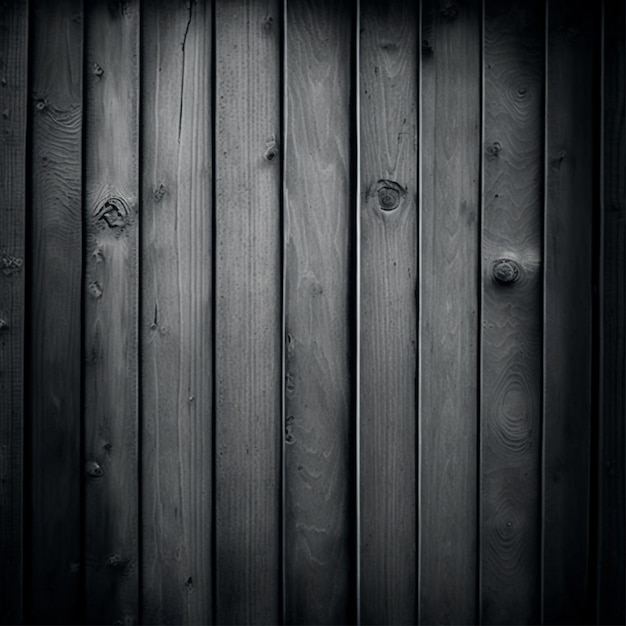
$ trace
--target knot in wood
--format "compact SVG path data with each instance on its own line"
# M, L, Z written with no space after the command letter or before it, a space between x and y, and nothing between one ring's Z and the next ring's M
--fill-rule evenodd
M399 184L393 181L382 179L378 181L377 190L378 202L382 211L392 211L398 207L402 198L406 195L406 190L402 188Z
M515 282L519 279L520 273L520 269L518 265L515 261L508 259L500 259L495 261L493 268L493 277L499 282L503 284L510 284Z
M94 63L93 68L93 72L97 77L101 77L104 73L103 69L98 63Z
M95 461L88 461L86 464L86 472L90 477L99 478L103 476L104 472L101 466Z
M274 161L278 154L278 145L274 136L266 144L266 149L263 155L263 157L266 161L270 162Z
M130 209L128 203L123 199L119 197L109 197L102 205L96 214L97 221L105 223L110 228L119 234L130 222Z
M448 20L452 20L458 15L459 11L458 7L454 4L448 4L442 9L441 9L440 13L444 19Z
M488 156L494 158L498 157L499 154L502 149L502 146L500 142L496 141L493 142L493 143L488 146L487 150Z

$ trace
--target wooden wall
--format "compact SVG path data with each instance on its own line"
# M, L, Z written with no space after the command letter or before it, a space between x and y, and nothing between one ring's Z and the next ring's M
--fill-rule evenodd
M4 0L0 10L0 623L293 624L617 624L626 622L626 234L625 13L623 1L519 0L219 0Z

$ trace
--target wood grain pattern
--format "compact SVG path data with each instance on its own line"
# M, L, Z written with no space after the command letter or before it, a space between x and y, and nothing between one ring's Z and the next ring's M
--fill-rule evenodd
M351 2L293 0L287 5L286 30L286 94L287 100L285 185L286 189L285 309L286 347L284 482L286 623L350 623L354 613L353 552L354 533L351 488L354 478L352 470L353 432L350 353L351 241L352 209L350 194L350 120L351 56L353 21Z
M604 23L603 136L602 210L603 230L600 234L603 238L601 265L601 371L600 404L599 513L597 624L626 624L626 433L624 419L626 412L626 204L626 133L625 110L626 50L626 13L624 3L619 0L606 0L605 4Z
M29 565L28 620L35 623L64 624L80 622L81 500L81 333L82 256L82 45L83 35L82 2L78 0L39 0L32 5L32 90L30 102L32 125L32 211L31 215L32 267L30 348L30 439L31 451Z
M216 619L218 623L280 623L280 474L281 410L281 246L280 50L281 16L278 1L258 2L218 0L216 4L216 293L216 525Z
M592 217L596 209L594 193L594 95L596 13L587 3L567 0L548 0L546 170L544 371L543 612L544 623L586 623L590 621L588 589L589 459L591 408L592 270Z
M25 209L27 91L28 71L28 1L11 0L0 5L0 162L2 166L0 177L0 436L0 624L20 623L22 618L22 542L23 468L24 316L25 294Z
M480 126L480 101L481 21L480 2L470 0L451 4L442 0L427 0L423 3L422 76L422 161L420 305L420 491L420 559L419 614L421 623L477 623L476 596L477 546L478 350Z
M480 620L486 624L539 624L540 601L542 325L543 274L542 269L543 197L544 6L541 2L488 0L485 4L484 29L484 104L482 270L482 336L480 511ZM513 283L504 284L494 277L494 265L503 258L516 262L520 275Z
M85 196L84 219L86 233L85 318L85 484L86 618L89 623L135 623L138 619L138 398L138 179L139 7L136 1L114 2L95 0L86 4L85 139Z
M209 624L213 620L212 523L212 249L212 159L211 96L212 8L210 0L192 2L145 3L142 13L142 278L142 535L142 622L152 624Z
M417 267L417 145L418 16L416 4L409 0L362 0L360 14L360 54L361 212L360 260L361 288L360 341L360 442L361 586L360 590L361 622L365 624L411 624L416 622L417 557L416 552L416 457Z

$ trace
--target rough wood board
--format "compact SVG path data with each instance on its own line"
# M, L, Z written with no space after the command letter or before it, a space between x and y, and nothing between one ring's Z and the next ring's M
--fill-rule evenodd
M26 130L27 106L28 2L24 1L4 2L0 10L0 162L2 166L0 177L0 352L0 624L20 623L22 619L22 585L23 565L22 561L23 449L24 293L25 246Z
M87 623L135 623L138 619L138 433L137 429L138 407L137 371L138 351L138 183L139 3L135 1L117 3L95 0L86 4L85 111L85 191L84 214L86 236L85 315L84 339L85 343L85 484L86 618Z
M142 291L142 534L142 619L147 624L207 624L212 622L212 464L212 165L211 90L212 8L210 0L145 3L142 15Z
M543 619L545 623L588 623L592 619L588 595L589 567L588 543L591 399L592 281L592 218L597 209L594 191L594 139L595 125L593 105L595 90L594 71L598 60L595 53L596 10L590 11L588 3L566 0L548 0L546 171L544 373L543 601Z
M281 14L278 1L258 2L219 0L216 5L216 276L216 615L217 623L280 623L280 480L281 404L281 223L280 70Z
M452 5L442 0L427 0L423 3L422 78L422 127L421 281L420 481L421 485L419 618L422 623L476 623L477 617L477 550L478 349L480 126L480 86L481 22L480 1L464 1Z
M39 0L32 5L32 91L30 99L32 144L31 180L32 199L31 220L32 262L30 352L30 509L28 607L27 619L33 623L64 624L80 622L81 498L81 333L82 263L82 43L83 35L82 2L78 0Z
M350 336L353 331L349 301L351 294L351 227L353 220L350 194L351 60L353 20L351 2L293 0L288 3L286 18L286 144L285 325L286 329L285 464L285 622L290 623L350 623L354 612L354 558L353 471L354 437L352 408Z
M624 3L620 0L608 0L605 4L604 24L603 163L603 233L601 279L602 335L600 339L603 358L601 364L601 419L599 469L599 527L597 624L626 624L626 543L625 539L626 527L626 435L624 419L626 412L626 276L626 129L625 118L626 28Z
M365 624L411 624L416 622L417 555L416 550L416 477L417 237L418 55L418 7L410 0L362 0L360 11L360 60L361 229L360 244L361 305L360 320L360 445L361 585L360 590L361 622Z
M480 622L487 624L539 624L540 611L542 323L543 278L542 263L543 221L544 9L542 2L488 0L485 4L484 29L484 109L482 257L483 261L481 433L480 510ZM520 273L511 283L500 282L493 273L511 267ZM502 259L511 260L516 266L503 266Z

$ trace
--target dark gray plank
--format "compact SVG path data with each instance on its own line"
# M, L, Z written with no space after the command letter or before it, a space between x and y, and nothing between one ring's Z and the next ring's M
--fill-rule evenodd
M104 0L86 2L85 141L85 197L84 214L86 237L85 305L84 330L85 352L85 497L86 623L135 623L138 618L138 458L137 454L138 384L138 175L139 3L135 1L112 3Z
M595 208L594 181L594 134L597 130L594 117L595 73L598 59L595 53L596 11L587 3L568 0L548 0L546 169L544 370L543 615L545 623L590 623L588 591L589 567L588 543L591 399L592 279L592 221Z
M362 0L360 10L360 143L361 195L360 274L361 278L360 345L360 497L361 621L365 624L410 624L416 621L417 556L416 551L416 441L417 273L417 185L418 107L417 92L418 70L418 6L410 0Z
M281 330L281 233L280 66L281 8L277 1L218 0L216 4L216 282L216 596L216 619L218 623L280 623L280 546Z
M30 106L32 113L31 217L32 257L30 368L30 422L31 428L29 585L28 620L35 623L64 624L80 622L80 506L81 365L82 229L82 117L83 25L81 0L38 0L32 4L32 92Z
M626 12L623 0L607 0L605 4L604 22L603 137L603 184L601 283L601 354L600 418L599 493L599 517L597 622L601 624L626 624L626 509L626 434L624 417L626 413L626 175L625 75L626 71Z
M542 248L543 220L544 4L537 0L486 0L484 20L484 86L482 272L483 287L481 347L482 363L481 402L480 539L480 608L481 624L537 624L540 617L542 314L543 287ZM519 274L505 274L508 269Z
M286 347L284 480L285 542L285 619L287 623L348 623L353 617L354 591L352 546L354 539L352 483L353 429L350 360L350 228L353 221L350 194L350 105L353 17L351 2L291 0L286 7L286 160L285 309Z
M207 624L212 622L212 446L212 165L211 90L212 8L210 0L191 3L181 0L167 3L144 3L142 14L142 256L142 448L142 620L149 624Z
M3 3L0 9L0 162L2 166L0 174L0 434L0 623L19 623L22 618L22 580L23 430L24 312L25 203L26 153L28 22L28 2L24 0L12 0Z
M422 169L420 260L421 301L420 355L420 561L419 616L422 623L477 623L477 533L478 365L479 223L481 63L481 2L468 0L452 4L443 0L425 0L423 4L422 75Z

